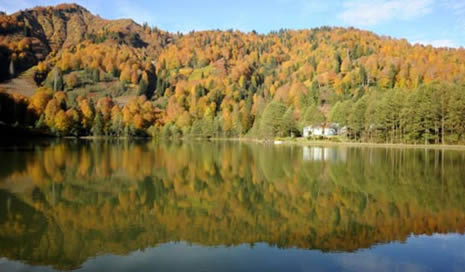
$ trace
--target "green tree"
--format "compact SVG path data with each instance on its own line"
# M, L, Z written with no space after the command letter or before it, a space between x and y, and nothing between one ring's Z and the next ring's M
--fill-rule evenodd
M306 126L311 125L325 124L326 118L322 112L320 111L316 105L312 105L308 107L307 107L303 113L303 115L300 119L300 127L301 129Z
M362 65L361 64L359 71L360 78L362 86L365 86L367 82L367 73L365 67Z
M124 124L123 119L121 113L117 114L112 118L111 123L110 129L113 134L117 137L122 136L124 131Z
M171 128L171 124L168 124L164 125L161 131L161 137L165 139L169 139L172 136L170 126Z
M100 73L98 69L92 69L92 80L95 82L99 82L100 80Z
M422 133L422 119L421 112L419 107L420 103L420 100L416 91L413 91L407 95L405 106L402 110L400 114L401 114L401 125L404 129L403 135L406 142L413 143L418 143L421 137Z
M394 88L396 80L396 76L398 72L397 68L392 64L391 63L388 78L389 78L389 82L388 87L390 88Z
M283 117L283 126L284 136L289 136L296 132L297 129L296 124L294 117L294 109L291 105L286 111Z
M330 122L336 123L340 125L340 126L344 126L348 125L348 119L350 111L354 103L350 100L345 100L347 101L340 102L336 102L336 103L331 109L329 114L329 118Z
M351 129L352 135L356 140L360 140L362 137L365 130L365 114L367 107L367 96L364 96L356 102L352 108L352 109L349 114L348 123Z
M138 94L139 96L143 95L147 95L148 85L148 84L142 77L139 81L138 88Z
M195 137L202 137L203 135L202 128L202 124L200 120L196 119L192 124L191 129L191 135Z
M213 137L214 135L214 128L213 119L210 117L206 117L201 121L202 127L202 133L203 137Z
M234 108L232 114L232 136L242 136L244 128L243 128L241 120L241 113L237 104L233 106L235 107Z
M40 129L42 129L46 127L45 120L45 114L41 114L39 118L35 124L35 128Z
M99 111L97 111L94 121L94 123L91 129L92 134L95 136L102 136L104 133L104 125L105 127L103 116L101 112Z
M446 121L446 125L451 131L451 137L453 141L457 143L461 143L465 134L465 93L463 90L463 86L461 89L457 84L450 89L449 104L448 102L449 108L447 112Z
M55 67L53 71L53 91L55 92L63 90L64 85L63 80L63 76L61 70L57 67Z
M277 102L271 102L266 106L261 119L260 124L260 133L262 137L267 138L272 138L281 134L283 134L284 130L283 121L283 117L286 111L286 107L283 103Z

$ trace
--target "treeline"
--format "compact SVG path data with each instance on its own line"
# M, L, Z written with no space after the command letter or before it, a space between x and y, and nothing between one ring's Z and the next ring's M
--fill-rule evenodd
M345 99L341 96L334 97L329 112L325 114L322 110L324 106L318 89L312 89L298 97L299 104L303 109L303 114L297 114L293 105L288 106L281 101L261 101L256 117L248 115L236 107L230 115L210 114L201 118L194 118L186 112L175 122L165 123L163 118L166 114L157 103L149 100L144 96L134 98L125 105L119 105L110 96L96 99L80 97L69 97L65 91L54 92L48 88L39 88L31 98L0 92L0 120L6 124L27 126L48 131L58 136L145 136L169 138L192 137L246 137L267 138L300 136L303 127L309 125L328 126L333 123L346 128L345 139L355 141L393 143L438 144L456 144L464 142L465 130L465 89L462 85L446 83L423 84L412 90L400 88L388 89L370 88L362 92L356 97ZM248 129L242 125L246 122L254 122Z
M465 87L461 85L444 83L434 83L426 85L422 85L415 89L409 90L400 88L383 90L374 90L363 95L360 98L336 102L329 113L329 120L348 127L348 138L358 141L375 142L430 144L463 143L465 131Z
M65 92L54 92L44 87L37 90L35 94L29 98L17 95L12 95L0 91L0 121L13 126L22 126L44 131L57 136L113 136L117 137L124 136L150 136L151 131L156 131L156 122L159 118L160 112L143 96L138 97L123 106L118 105L109 97L103 97L97 100L80 96L70 99Z

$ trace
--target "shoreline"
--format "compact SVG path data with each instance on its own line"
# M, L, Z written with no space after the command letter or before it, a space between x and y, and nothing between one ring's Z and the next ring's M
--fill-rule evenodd
M439 144L431 144L427 145L423 144L386 143L355 142L345 141L317 140L308 140L304 138L284 138L272 139L274 140L246 137L214 137L210 138L194 137L183 137L172 139L158 139L151 137L143 137L139 136L135 137L119 136L120 137L106 136L82 136L78 137L72 136L56 137L52 135L44 134L37 135L33 134L26 135L25 133L19 135L6 133L6 135L0 135L0 138L32 139L45 138L51 138L71 140L85 140L89 141L98 140L132 140L141 141L145 140L150 141L155 139L165 141L163 140L173 141L171 140L192 141L230 141L275 145L285 145L289 146L293 145L300 146L318 146L335 147L339 146L350 147L381 148L391 148L420 149L443 150L450 150L465 151L465 145ZM18 129L22 132L32 132L24 128L13 128L14 129ZM3 126L7 128L12 128L8 126Z
M465 145L433 144L428 145L422 144L413 144L391 143L380 143L358 142L337 142L326 140L307 140L303 138L287 139L272 140L268 140L253 138L245 138L212 138L209 140L216 141L231 141L250 142L266 144L280 145L284 145L291 146L289 145L306 146L337 146L354 147L377 148L396 148L419 149L448 150L452 150L465 151ZM279 144L275 144L276 140L277 141L283 142Z

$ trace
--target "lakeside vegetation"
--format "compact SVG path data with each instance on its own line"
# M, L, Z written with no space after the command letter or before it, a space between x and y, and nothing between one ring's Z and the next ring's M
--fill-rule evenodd
M276 137L300 136L301 128L309 124L323 124L327 121L349 127L347 134L340 138L346 141L381 143L430 144L463 144L465 129L465 92L459 86L452 84L432 84L421 86L414 90L392 89L365 94L356 100L352 99L336 102L329 112L328 119L312 104L306 111L302 120L296 119L293 107L286 107L285 103L272 101L264 107L263 112L255 121L250 129L241 133L228 131L220 118L209 117L193 121L190 126L181 126L171 123L160 125L155 124L165 114L143 96L131 100L127 105L119 106L109 97L100 98L97 102L81 97L71 102L65 92L51 92L44 88L38 90L31 98L21 97L0 92L0 121L12 125L26 125L52 135L61 136L110 136L121 137L146 136L162 138L200 137L207 138L236 137L245 137L263 139L272 139Z

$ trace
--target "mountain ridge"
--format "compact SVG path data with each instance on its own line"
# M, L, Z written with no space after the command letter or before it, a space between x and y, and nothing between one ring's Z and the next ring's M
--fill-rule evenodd
M8 15L0 15L1 22L0 33L1 44L6 45L18 43L25 40L32 46L31 53L26 62L18 64L20 73L21 72L31 67L48 58L59 54L62 50L76 46L83 42L92 38L103 32L117 33L118 42L130 44L137 47L137 43L147 45L147 34L143 31L143 27L130 19L107 20L91 13L84 7L74 3L72 4L62 4L55 6L41 6L19 11ZM8 77L7 73L6 61L2 61L2 66L0 77L4 79ZM130 41L130 34L135 32L135 37L131 37L134 41ZM13 56L15 50L10 50ZM25 64L30 62L32 65Z

